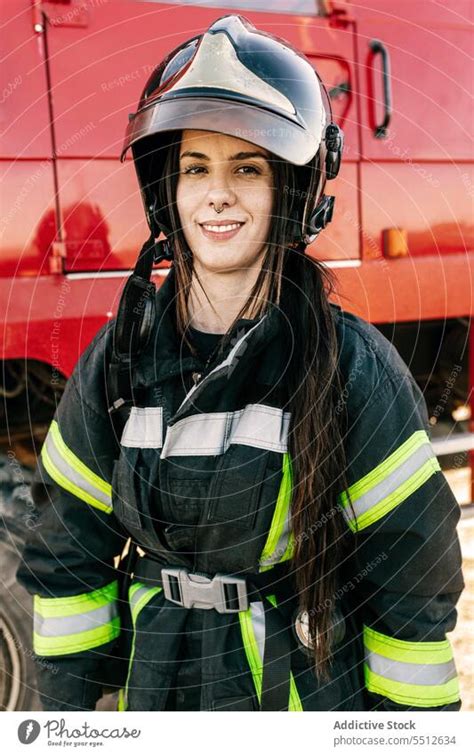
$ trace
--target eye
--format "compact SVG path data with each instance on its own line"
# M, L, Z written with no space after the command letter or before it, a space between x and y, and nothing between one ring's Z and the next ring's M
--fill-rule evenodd
M197 175L197 171L202 171L206 169L202 166L198 166L192 165L184 169L183 172L184 175L188 174L193 175Z
M261 171L257 168L254 166L248 165L244 165L246 166L242 166L237 169L239 171L245 171L243 175L249 175L253 174L256 175L260 175ZM251 171L249 172L246 171Z

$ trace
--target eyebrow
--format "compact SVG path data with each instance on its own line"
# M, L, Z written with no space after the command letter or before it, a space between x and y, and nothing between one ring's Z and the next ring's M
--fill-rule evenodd
M242 151L237 153L228 159L232 161L248 159L255 157L259 157L263 159L267 160L266 155L261 152L255 151ZM209 161L210 159L206 154L194 151L189 150L182 153L180 157L182 158L187 157L191 157L197 159L205 160Z

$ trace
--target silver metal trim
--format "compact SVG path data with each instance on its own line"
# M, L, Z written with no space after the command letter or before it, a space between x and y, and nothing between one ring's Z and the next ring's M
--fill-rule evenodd
M474 450L474 433L467 432L465 433L453 435L449 437L431 440L436 455L440 456L444 455L470 451Z
M101 271L82 273L75 273L71 272L65 273L64 277L70 280L78 280L99 279L128 277L133 273L133 269L125 269L121 271L107 271L101 272ZM166 277L170 269L169 267L165 269L160 269L152 270L152 276Z
M358 268L362 266L362 261L359 259L351 259L347 260L320 260L325 266L331 268L335 269L346 268Z

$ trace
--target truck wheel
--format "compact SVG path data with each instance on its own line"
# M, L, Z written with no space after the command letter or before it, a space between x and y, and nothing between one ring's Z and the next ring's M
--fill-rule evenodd
M0 460L0 651L0 711L18 711L41 710L41 705L35 687L35 664L32 658L32 641L33 611L32 598L28 593L16 580L16 571L19 564L23 541L27 528L25 524L25 504L31 472L17 464L11 464L3 456ZM31 509L26 513L31 516Z
M33 614L32 597L16 582L15 574L20 558L21 544L13 537L12 542L0 541L0 562L2 566L2 579L0 585L0 710L12 711L19 710L42 710L35 686L35 666L32 656L32 642Z

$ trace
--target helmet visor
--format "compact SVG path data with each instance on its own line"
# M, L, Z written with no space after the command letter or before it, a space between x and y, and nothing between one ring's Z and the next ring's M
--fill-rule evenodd
M136 142L148 136L176 130L193 129L221 133L245 140L272 152L277 156L296 165L306 165L316 154L314 133L278 114L238 101L227 99L208 97L191 97L181 96L174 99L163 100L138 112L128 124L120 160L123 160L128 149ZM323 120L320 113L306 113L306 117L314 123L321 123L321 133Z

